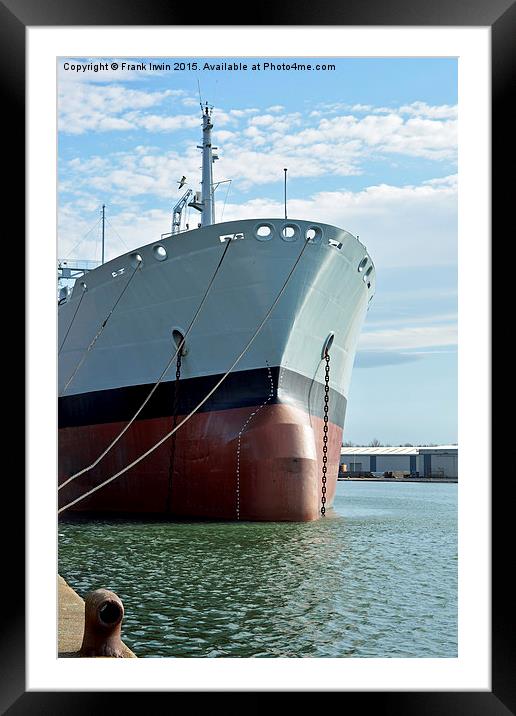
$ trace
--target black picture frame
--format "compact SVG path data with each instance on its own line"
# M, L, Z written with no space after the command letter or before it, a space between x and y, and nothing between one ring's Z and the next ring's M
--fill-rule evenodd
M503 170L514 156L514 115L509 112L509 101L515 87L516 6L512 0L436 0L430 3L425 0L364 0L360 3L275 3L265 0L252 10L252 22L246 22L236 5L202 5L203 25L251 25L446 26L483 26L491 28L492 56L492 238L511 226L508 213L514 204L514 182L506 178ZM196 18L191 6L175 5L159 0L3 0L0 4L0 49L4 118L9 122L4 136L14 151L4 195L11 214L17 215L16 232L20 238L24 229L25 163L25 31L28 26L155 25L193 25ZM511 503L505 497L504 480L492 484L492 691L414 692L344 692L340 694L341 708L348 709L351 700L360 699L360 708L377 708L383 713L431 715L435 714L502 715L516 713L515 682L516 670L512 607L512 595L507 596L507 580L515 562L508 545L513 544ZM113 708L120 711L123 694L119 692L25 692L25 613L22 586L25 582L24 553L24 513L25 493L18 463L15 480L11 479L4 495L5 503L16 515L14 541L11 521L3 520L4 544L9 551L18 550L8 574L9 582L16 585L17 599L10 599L8 618L4 618L0 651L1 710L10 714L92 714L98 709ZM130 693L131 707L152 713L156 710L149 703L149 694ZM168 698L168 708L173 708L176 692L151 695ZM18 302L16 312L18 321L24 306ZM493 296L493 308L504 300ZM17 263L24 263L18 250Z

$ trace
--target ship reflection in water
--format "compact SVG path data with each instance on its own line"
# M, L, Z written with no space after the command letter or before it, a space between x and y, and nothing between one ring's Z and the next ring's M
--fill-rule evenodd
M100 586L116 591L126 606L123 639L139 657L457 657L457 486L452 484L388 484L338 483L334 509L326 519L308 523L190 522L81 521L65 519L59 525L59 572L81 595Z

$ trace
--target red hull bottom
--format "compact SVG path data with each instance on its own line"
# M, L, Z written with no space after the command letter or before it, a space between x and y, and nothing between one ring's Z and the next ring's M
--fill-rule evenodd
M289 405L275 404L270 406L237 408L196 414L171 438L140 463L105 487L73 506L74 511L168 515L172 517L264 521L310 521L320 517L322 486L323 420ZM97 467L74 481L59 492L60 508L111 476L149 448L172 428L172 418L156 418L136 422ZM67 477L92 463L126 424L118 423L62 428L59 432L59 481L63 482ZM329 422L328 436L327 507L331 506L335 493L343 428Z

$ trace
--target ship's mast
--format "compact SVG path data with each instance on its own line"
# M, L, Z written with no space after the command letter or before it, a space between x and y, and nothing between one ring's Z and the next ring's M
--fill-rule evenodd
M214 198L213 175L212 165L214 161L218 159L217 155L213 153L213 149L218 149L212 146L212 137L211 132L213 125L211 118L211 109L207 102L204 107L201 103L203 122L203 130L202 145L197 147L202 150L202 169L201 196L197 192L195 199L188 205L201 212L201 226L207 226L213 224L215 219L214 208Z
M213 160L211 131L213 127L211 119L211 114L207 103L203 113L203 140L202 151L203 155L202 168L202 201L203 207L201 217L202 226L212 225L214 222L213 174L212 171Z

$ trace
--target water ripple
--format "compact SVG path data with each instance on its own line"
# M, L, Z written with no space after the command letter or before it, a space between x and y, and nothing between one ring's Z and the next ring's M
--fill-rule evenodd
M457 485L338 483L335 509L328 519L310 523L133 522L120 520L62 521L59 525L59 571L81 595L101 586L115 591L125 604L124 641L141 657L457 657Z

